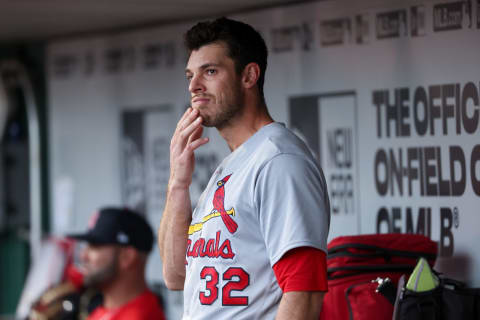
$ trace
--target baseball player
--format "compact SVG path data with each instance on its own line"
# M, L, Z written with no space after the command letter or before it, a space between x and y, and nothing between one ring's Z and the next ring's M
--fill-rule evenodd
M250 25L224 18L200 23L186 32L185 41L190 54L186 69L191 97L191 106L179 121L171 142L171 170L166 203L159 230L159 244L165 282L170 289L184 290L184 319L318 319L324 293L327 289L325 252L330 218L329 199L323 174L306 145L282 124L273 121L267 110L263 92L263 85L267 61L267 48L261 36ZM208 142L208 138L202 137L202 126L216 127L232 151L217 167L192 213L189 191L194 167L194 151Z
M102 294L102 303L92 311L86 320L165 320L165 315L157 297L148 287L145 277L145 270L148 256L154 242L153 230L145 219L138 213L127 208L111 207L105 207L93 215L90 221L91 225L86 233L74 234L67 236L88 243L81 254L84 286L98 289Z

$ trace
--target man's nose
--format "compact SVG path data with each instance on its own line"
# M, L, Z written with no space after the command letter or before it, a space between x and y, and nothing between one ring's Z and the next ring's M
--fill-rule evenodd
M205 90L205 88L199 76L193 76L189 84L189 91L192 93L204 92Z

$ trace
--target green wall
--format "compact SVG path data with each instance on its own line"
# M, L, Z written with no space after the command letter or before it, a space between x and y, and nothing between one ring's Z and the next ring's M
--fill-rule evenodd
M40 132L41 148L41 185L42 193L41 197L42 203L42 228L44 233L49 232L49 218L48 175L47 114L46 83L45 60L45 45L42 43L23 44L0 45L0 63L9 60L15 60L23 64L28 73L32 83L37 101ZM30 265L30 249L28 241L28 225L26 226L8 226L4 230L0 230L0 316L5 315L11 315L15 314L17 306Z
M0 294L0 315L5 314L14 314L23 286L28 271L29 263L29 254L30 254L28 242L19 238L19 237L11 232L0 236L0 250L1 254L0 263L0 281L1 285Z

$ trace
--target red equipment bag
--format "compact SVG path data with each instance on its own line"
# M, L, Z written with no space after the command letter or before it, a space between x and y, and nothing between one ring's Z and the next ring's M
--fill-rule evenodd
M397 282L403 274L409 275L413 270L419 258L424 257L433 268L435 262L437 250L437 243L422 235L412 234L372 234L368 235L346 236L337 237L328 243L327 269L329 291L325 293L320 320L384 320L392 320Z

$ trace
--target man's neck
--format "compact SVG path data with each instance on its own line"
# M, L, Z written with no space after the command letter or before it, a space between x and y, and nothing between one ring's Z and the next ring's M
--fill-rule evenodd
M258 104L247 104L242 113L226 127L219 129L219 133L227 143L231 151L233 151L241 145L264 126L273 122L273 120L269 114L265 104L259 102Z

